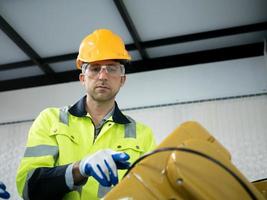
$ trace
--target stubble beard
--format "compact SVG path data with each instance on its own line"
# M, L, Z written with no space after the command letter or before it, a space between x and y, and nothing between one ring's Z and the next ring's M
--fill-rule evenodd
M102 103L107 102L114 100L116 96L119 91L119 88L118 90L114 92L110 92L109 94L96 92L94 91L89 93L89 94L94 101Z

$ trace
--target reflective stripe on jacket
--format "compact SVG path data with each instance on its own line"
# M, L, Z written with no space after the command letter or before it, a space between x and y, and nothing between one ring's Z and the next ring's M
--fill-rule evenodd
M74 106L69 109L48 108L41 112L30 129L25 154L21 161L17 174L17 187L20 195L25 199L29 199L28 194L28 181L36 168L45 167L52 167L66 165L82 159L87 156L99 150L108 148L113 150L127 152L130 156L130 162L134 162L139 157L145 153L154 149L155 145L155 140L150 128L129 118L122 114L116 103L114 114L104 124L98 136L95 139L94 132L94 125L89 117L84 112L82 116L72 111ZM110 189L102 187L90 176L87 182L80 191L73 191L66 194L63 199L73 200L98 199L102 197ZM119 169L119 178L121 179L125 171Z

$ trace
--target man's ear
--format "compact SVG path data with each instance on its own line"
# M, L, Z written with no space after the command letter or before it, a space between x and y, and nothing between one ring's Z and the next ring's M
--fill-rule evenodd
M121 88L123 86L126 80L126 76L125 75L121 77Z
M79 75L79 79L81 84L84 85L84 78L85 78L84 74L80 73Z

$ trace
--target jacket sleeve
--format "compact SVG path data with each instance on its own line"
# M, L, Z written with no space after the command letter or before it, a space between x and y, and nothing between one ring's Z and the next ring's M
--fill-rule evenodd
M53 168L43 167L35 169L33 174L29 180L28 181L28 193L29 199L33 200L37 199L39 200L56 199L62 199L65 194L70 191L66 184L65 179L65 175L66 169L68 165L63 165L65 166L51 167Z
M56 166L57 158L59 154L59 151L56 139L49 135L52 123L57 120L58 121L58 116L59 111L55 108L50 108L41 112L40 114L33 123L29 131L28 138L25 151L24 156L21 160L19 168L18 168L16 180L18 192L20 196L27 200L30 199L59 199L65 194L69 191L65 179L65 175L66 169L68 165L62 166Z

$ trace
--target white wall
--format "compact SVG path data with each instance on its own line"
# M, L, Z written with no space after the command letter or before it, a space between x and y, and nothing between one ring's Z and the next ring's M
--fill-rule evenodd
M163 70L130 75L128 79L128 83L119 95L120 105L127 108L159 104L164 104L172 102L180 102L223 97L240 95L267 92L267 67L263 57L254 57L256 58L243 59L230 61L196 65L192 66L173 69Z
M196 100L231 96L267 92L267 67L264 61L264 56L251 58L206 64L170 69L153 71L151 72L128 74L126 85L122 89L118 96L117 100L121 108L129 108L161 104ZM72 104L83 95L83 91L78 81L63 84L10 91L0 93L0 109L2 114L0 116L0 123L14 121L33 119L44 108L50 106L62 106Z

